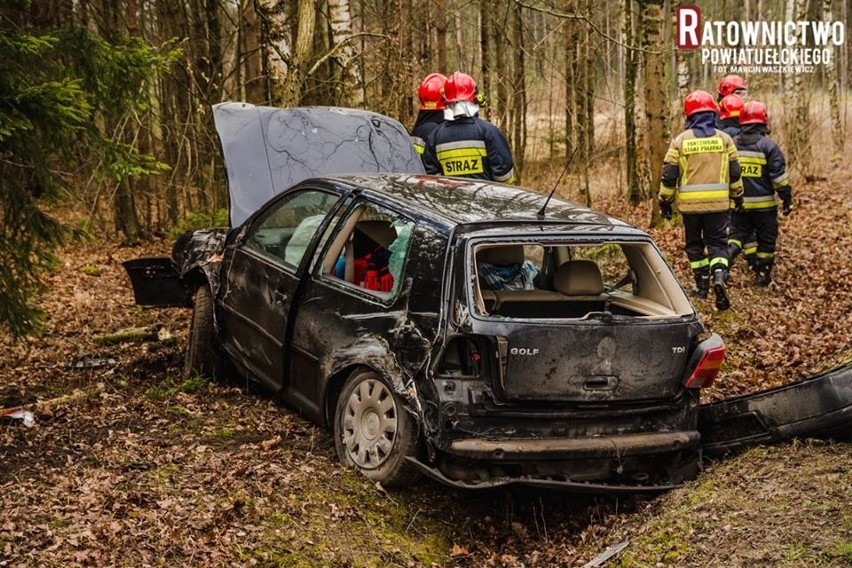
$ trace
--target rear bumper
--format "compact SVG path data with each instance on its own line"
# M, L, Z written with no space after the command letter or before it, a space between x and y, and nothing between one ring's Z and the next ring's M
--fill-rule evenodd
M573 438L458 439L451 444L447 451L439 453L435 462L428 464L409 458L424 474L444 484L463 489L479 489L509 485L524 485L590 493L658 492L676 487L698 475L700 468L699 432L695 431L635 434Z
M852 441L852 364L798 383L700 407L699 418L699 427L702 437L702 447L706 453L716 454L760 443L769 443L804 437L830 438L845 441Z
M509 462L539 460L566 460L608 458L622 458L632 456L667 453L697 447L700 437L698 431L684 431L665 433L648 433L580 438L512 439L461 439L453 441L447 452L456 458L493 462Z

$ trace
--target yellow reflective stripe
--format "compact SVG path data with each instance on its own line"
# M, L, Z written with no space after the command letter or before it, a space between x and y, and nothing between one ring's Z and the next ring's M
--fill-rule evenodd
M766 209L776 207L776 203L774 199L770 201L748 202L744 202L743 209L747 210Z
M761 153L761 157L756 157L745 155L741 153L738 161L742 164L754 164L765 165L767 162L765 158Z
M739 248L742 248L742 243L740 240L733 238L729 238L727 242L736 246Z
M425 151L425 147L426 145L425 141L421 138L416 136L411 136L411 139L417 153L422 155Z
M711 200L728 199L728 193L727 189L722 191L711 191L689 192L685 193L681 192L680 199L682 202L704 200Z
M681 187L681 191L695 191L716 189L723 190L728 188L728 184L724 183L705 183L703 184L691 184L685 185Z
M720 264L724 266L724 267L728 267L729 266L729 262L727 258L723 257L713 257L709 262L711 268L715 266Z
M773 259L775 255L773 254L775 253L763 252L756 252L756 257L760 259Z
M445 150L438 150L436 154L439 160L466 158L477 157L481 156L483 157L487 155L485 148L478 148L466 147L464 148Z
M705 258L698 261L694 261L690 262L690 267L694 270L702 268L709 266L709 258Z
M660 190L659 191L659 195L666 198L672 198L675 193L675 188L671 188L661 184ZM667 201L671 201L671 199L667 199Z
M703 191L681 192L680 197L680 201L692 201L705 199L708 200L728 199L728 190L716 190L714 191Z
M720 153L724 151L725 147L721 137L715 136L707 138L695 138L682 141L682 152L684 155L688 155L700 153Z
M756 252L757 247L756 244L752 246L750 246L746 245L743 250L745 255L747 256L754 255Z
M686 185L688 181L687 176L687 160L685 156L680 156L678 160L679 162L679 169L681 174L680 181L680 185L682 186Z
M744 157L764 160L762 163L766 163L765 160L765 154L762 152L743 150L739 150L739 154L740 158Z

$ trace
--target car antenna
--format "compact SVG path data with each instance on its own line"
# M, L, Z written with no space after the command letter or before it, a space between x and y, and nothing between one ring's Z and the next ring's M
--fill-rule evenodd
M577 150L577 147L575 147L571 155L566 162L565 166L562 171L556 183L550 192L547 198L541 208L537 213L537 217L539 220L543 220L545 215L545 209L562 179L569 167Z

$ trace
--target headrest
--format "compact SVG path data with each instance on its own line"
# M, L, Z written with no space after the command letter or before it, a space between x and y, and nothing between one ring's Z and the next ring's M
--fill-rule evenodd
M380 246L387 249L390 245L397 237L397 233L391 226L390 222L383 220L361 220L356 224L356 228L362 232Z
M524 262L525 258L523 245L507 245L499 246L500 245L478 250L476 258L478 263L484 263L496 265L502 265L519 264Z
M590 260L571 260L560 265L554 275L554 286L558 292L568 295L600 295L604 289L602 276L599 268L595 262Z

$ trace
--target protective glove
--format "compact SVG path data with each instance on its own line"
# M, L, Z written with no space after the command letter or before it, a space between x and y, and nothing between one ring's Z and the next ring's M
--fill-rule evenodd
M734 198L733 199L734 211L738 213L742 213L744 210L744 200L742 196Z
M659 206L662 219L671 220L673 215L672 203L661 200L660 199Z
M782 212L784 216L789 216L792 212L794 208L793 199L792 201L792 196L788 196L783 198L782 203Z

